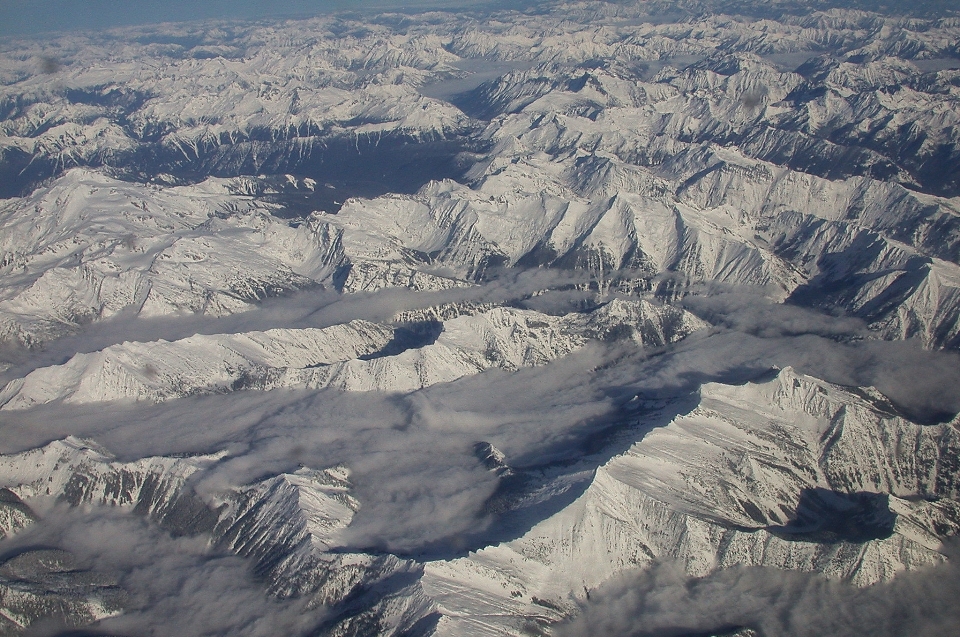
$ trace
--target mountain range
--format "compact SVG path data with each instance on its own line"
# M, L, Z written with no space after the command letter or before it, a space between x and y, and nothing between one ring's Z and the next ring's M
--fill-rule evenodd
M790 0L775 14L764 3L575 2L399 13L345 13L304 19L179 23L0 40L0 633L101 634L505 635L572 634L613 583L670 566L688 589L726 573L795 573L868 596L924 573L951 573L960 506L960 15L941 9L911 15ZM787 635L759 611L744 609L736 622L695 614L636 635ZM887 634L925 634L935 623L902 611L914 624L886 626ZM859 634L839 618L832 634Z

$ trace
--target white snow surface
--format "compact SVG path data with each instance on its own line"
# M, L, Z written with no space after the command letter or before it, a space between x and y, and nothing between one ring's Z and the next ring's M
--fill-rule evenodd
M499 308L442 322L442 331L434 342L387 355L371 357L390 342L395 332L390 327L358 320L321 329L283 329L237 334L198 335L173 342L127 342L92 353L77 354L64 364L38 369L0 389L0 409L21 409L54 401L76 404L124 400L156 402L202 393L222 393L240 389L311 388L331 387L351 391L409 392L438 383L452 381L490 368L513 369L547 363L581 347L589 337L603 337L618 328L627 328L636 342L659 346L671 343L708 325L685 311L641 301L615 300L588 315L572 314L560 318L533 311Z
M187 482L223 459L225 454L119 462L94 442L70 438L27 452L0 457L0 483L25 499L47 496L78 502L134 507L169 525L184 517L184 501L207 502L205 528L221 546L267 565L271 589L280 596L308 595L314 604L335 604L357 589L401 572L415 575L402 591L402 603L378 606L375 614L407 627L428 613L439 613L438 635L523 634L524 622L533 615L554 622L574 613L584 594L614 575L665 558L677 560L690 575L699 576L737 564L820 572L864 586L888 580L900 572L942 562L943 528L960 530L960 482L942 458L960 448L956 423L921 427L887 411L882 395L828 384L786 367L770 380L733 386L714 383L703 386L697 406L647 431L645 423L663 418L657 411L644 412L636 424L637 443L593 469L581 463L551 470L540 493L559 493L571 485L586 484L580 496L551 516L533 523L520 537L473 551L462 558L416 561L343 550L341 535L363 503L353 496L349 468L340 466L318 471L305 467L251 484L197 496ZM796 515L803 491L818 488L841 494L883 494L894 520L888 533L868 540L826 542L782 532ZM501 480L514 477L501 452L491 451L501 462ZM205 519L194 504L192 520ZM916 453L899 452L909 445Z
M675 342L724 331L680 307L687 296L719 290L761 290L765 299L861 320L866 328L843 338L913 340L929 350L958 350L960 334L960 70L937 62L957 55L959 19L894 17L837 9L766 19L715 14L677 21L647 15L647 3L566 2L529 12L390 14L366 21L350 15L258 23L171 25L0 42L0 163L10 198L0 199L0 372L0 411L16 423L72 409L147 410L218 398L282 403L287 394L426 402L443 412L445 389L503 387L503 379L562 377L586 360L614 367L669 354ZM241 555L275 600L300 600L329 634L524 635L573 616L594 590L619 574L671 560L692 578L740 565L813 572L863 588L948 560L943 540L960 532L960 420L918 425L873 387L841 387L788 367L748 383L705 382L692 394L645 401L628 380L598 400L616 413L612 437L580 441L577 424L555 436L583 445L581 456L529 467L485 440L473 442L476 459L500 485L475 514L492 525L443 549L412 556L350 543L365 505L348 464L291 467L226 485L217 468L247 461L242 448L261 431L229 432L215 454L135 457L72 436L0 458L0 484L27 504L0 497L0 536L18 541L38 522L26 505L54 501L82 507L117 507L145 516L174 534L208 538L211 550ZM422 149L452 148L424 170L464 167L456 179L416 173L401 193L382 188L378 157L416 166ZM346 196L334 207L296 208L288 201L342 188L329 147L363 167L351 187L384 195ZM312 289L338 299L326 322L308 327L261 309L298 306ZM503 430L527 424L490 394L463 420L504 418ZM132 329L97 347L74 347L92 322ZM164 340L149 330L179 321L201 327ZM236 316L232 332L215 319L254 313L255 330ZM469 94L451 95L443 86L469 86ZM535 283L510 285L519 272Z

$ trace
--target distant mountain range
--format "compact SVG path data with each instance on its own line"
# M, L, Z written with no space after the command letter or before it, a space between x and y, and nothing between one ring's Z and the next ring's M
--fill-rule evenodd
M745 351L718 355L716 343L737 326L711 298L739 294L806 319L771 326L770 349L831 348L837 367L858 365L840 355L872 341L909 341L927 366L890 359L882 364L926 387L925 373L950 386L960 344L960 17L928 2L913 16L883 15L873 6L683 4L579 2L510 9L343 15L284 21L170 24L0 42L0 372L0 414L40 445L0 432L0 634L21 634L34 622L156 635L136 581L84 557L90 549L51 541L63 509L130 511L174 538L206 538L211 555L240 556L270 604L301 604L304 635L517 635L561 633L603 583L668 559L691 578L737 567L759 566L813 573L864 588L949 561L945 542L960 530L960 431L955 398L938 392L924 418L872 387L840 384L830 370L784 365ZM304 401L391 401L407 406L403 424L370 406L370 429L387 441L412 427L423 442L368 451L347 425L368 412L316 415L314 442L301 441ZM262 410L199 422L204 443L181 442L163 414L205 414L230 400ZM385 515L398 507L430 528L421 538ZM222 634L268 634L262 625L224 625ZM436 445L437 465L410 459ZM832 321L845 327L829 334L809 326ZM716 355L730 358L719 373L706 368Z

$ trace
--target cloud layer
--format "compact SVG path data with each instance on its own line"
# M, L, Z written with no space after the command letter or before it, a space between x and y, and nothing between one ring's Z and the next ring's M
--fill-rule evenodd
M14 551L21 546L67 546L77 559L77 568L119 575L119 584L130 596L124 614L101 621L99 628L109 634L146 636L187 635L241 635L248 637L303 634L323 617L322 610L305 613L298 602L278 600L269 596L263 585L252 576L247 561L236 556L211 553L206 537L172 538L145 519L125 512L99 509L84 511L53 505L42 510L42 520L28 532L5 544L6 551ZM36 637L53 637L63 629L40 622L26 634Z
M672 564L660 564L641 573L623 576L592 594L581 615L556 631L560 637L665 637L726 631L736 627L752 628L765 637L800 637L828 635L839 637L870 635L881 637L901 635L932 636L951 634L960 622L960 614L956 602L960 587L957 546L955 541L949 548L952 560L949 564L902 575L892 582L861 589L816 575L759 568L729 569L703 579L690 579Z

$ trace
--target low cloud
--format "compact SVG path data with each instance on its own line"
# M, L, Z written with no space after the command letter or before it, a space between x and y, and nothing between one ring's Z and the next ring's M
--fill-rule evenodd
M228 450L228 457L203 476L197 487L207 494L242 485L304 465L319 469L342 463L350 468L362 508L344 539L352 547L415 552L469 535L473 549L482 545L482 530L492 522L482 510L497 481L473 456L473 444L482 439L500 448L513 466L532 467L580 456L585 442L600 431L632 422L624 409L633 396L668 397L694 392L703 382L745 382L775 367L790 367L837 384L876 386L912 417L932 419L960 411L960 357L953 353L928 352L909 342L843 341L815 334L756 335L728 327L697 333L671 348L644 350L629 342L594 344L548 365L511 372L494 370L407 394L290 390L236 392L230 395L190 397L158 405L46 406L6 415L2 452L21 451L70 434L91 437L127 460L151 455ZM790 309L785 311L799 323L833 334L844 331L833 318ZM499 284L503 294L533 287L528 280ZM321 324L343 310L325 306ZM381 297L377 296L368 312L385 310Z
M408 394L291 390L236 392L228 395L196 396L154 405L43 406L4 416L3 453L30 448L70 434L93 438L125 460L170 453L227 451L229 455L195 483L199 492L210 494L305 465L318 469L344 463L349 468L361 509L342 538L345 548L388 550L408 554L453 555L503 538L484 508L498 481L473 455L474 444L482 439L500 448L511 466L528 468L582 457L586 443L599 432L633 424L626 407L635 394L668 397L694 392L704 382L744 382L774 367L790 366L828 381L847 385L874 385L910 413L932 415L960 411L960 357L953 353L926 351L912 343L863 340L859 322L791 307L750 306L750 294L721 296L701 303L697 310L711 309L718 325L665 349L641 349L631 342L595 343L548 365L515 371L493 370ZM249 563L234 557L210 555L203 538L171 539L142 520L119 515L91 516L72 533L70 523L52 524L59 534L24 532L24 538L64 547L126 573L125 586L139 592L140 606L109 624L118 634L173 634L155 626L168 615L177 616L179 634L271 634L264 625L290 626L289 635L299 630L293 607L267 597L262 584L248 578ZM758 570L733 570L697 583L684 579L665 565L598 596L585 611L584 622L563 629L598 625L610 634L667 635L752 622L771 635L794 634L805 613L821 613L817 605L838 596L853 606L859 594L814 576ZM353 317L379 317L440 299L493 300L550 287L552 274L532 273L495 280L488 285L439 293L430 299L400 291L338 299L303 297L235 319L237 327L335 323ZM760 611L770 605L797 615L778 624L759 623ZM822 634L856 634L826 621L817 617ZM683 609L693 602L705 609L687 618ZM616 623L638 616L655 618L646 624ZM925 627L945 626L934 614ZM712 592L736 591L715 601ZM905 600L923 597L904 588ZM200 586L209 581L209 595Z
M688 309L712 323L760 337L791 336L810 334L828 337L863 337L868 335L865 322L855 317L828 314L817 310L776 302L768 296L763 288L743 288L725 289L702 296L698 295L685 297L682 304Z
M572 311L591 293L573 288L590 280L588 276L547 269L502 269L491 273L482 284L436 291L420 292L403 288L389 288L373 292L363 292L344 295L331 290L311 289L280 298L268 299L248 311L222 317L198 315L146 318L125 313L85 326L82 332L47 343L42 350L29 350L7 343L0 343L0 387L11 379L24 376L38 367L61 364L77 353L90 353L126 341L148 342L161 339L172 341L198 334L228 334L282 328L322 328L356 319L387 323L398 313L448 304L516 303L535 309L557 313Z
M947 549L953 560L947 564L902 574L891 582L860 588L818 575L766 568L733 568L699 579L686 577L680 568L670 563L660 563L642 572L623 575L592 593L579 616L556 630L557 637L670 637L694 634L713 634L739 627L752 628L764 637L858 637L864 635L879 637L910 635L920 637L953 634L960 623L960 607L955 603L960 590L960 555L955 541Z
M944 421L960 411L960 355L954 352L925 350L918 341L878 341L862 321L855 317L829 314L812 309L774 302L765 296L762 289L732 288L702 296L684 298L683 306L721 328L699 350L702 362L700 371L721 381L725 369L736 374L736 368L748 376L752 370L760 371L771 366L792 366L802 372L837 384L875 387L902 408L906 416L922 422ZM679 358L684 359L692 343L686 342L678 348ZM686 379L696 378L697 374L692 365Z
M110 634L144 637L176 635L267 637L305 634L323 618L323 609L305 612L301 602L279 600L268 595L263 584L252 576L247 561L235 556L212 553L205 537L172 538L141 517L120 511L101 508L82 510L56 505L45 509L41 520L29 532L3 544L6 552L15 551L20 545L61 547L71 551L77 559L76 567L117 577L129 600L124 614L100 621L98 629ZM39 622L27 634L36 637L57 634L55 627Z

